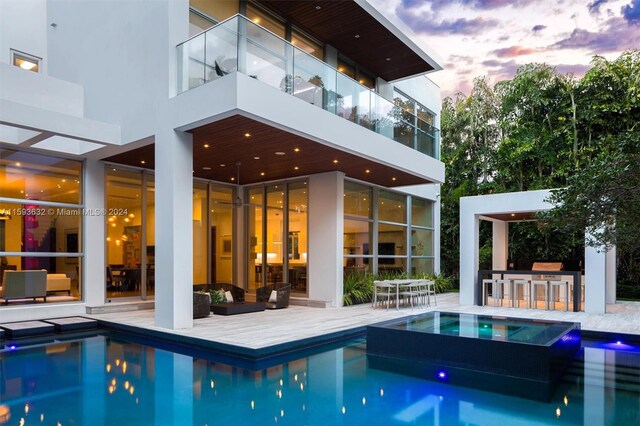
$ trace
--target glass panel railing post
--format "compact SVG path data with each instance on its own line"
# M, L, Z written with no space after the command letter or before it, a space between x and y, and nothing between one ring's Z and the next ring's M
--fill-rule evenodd
M238 32L237 41L237 70L242 73L247 73L247 65L246 61L247 57L247 21L243 18L237 17L237 34Z
M285 77L286 81L285 88L286 93L293 94L294 92L294 47L286 42L284 46L285 54L285 65L284 63L285 71Z

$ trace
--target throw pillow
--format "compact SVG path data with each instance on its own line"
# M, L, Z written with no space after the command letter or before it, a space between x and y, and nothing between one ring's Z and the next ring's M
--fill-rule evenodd
M230 291L226 291L225 294L228 304L229 303L235 302L234 301L233 297Z
M277 301L277 291L273 290L270 295L270 296L268 300L269 303L276 303Z

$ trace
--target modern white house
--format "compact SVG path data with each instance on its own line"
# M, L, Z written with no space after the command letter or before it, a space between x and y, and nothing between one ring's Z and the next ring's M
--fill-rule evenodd
M191 328L193 284L229 282L251 291L273 282L288 282L298 303L341 307L344 275L366 272L437 272L439 268L439 184L444 181L444 165L439 159L440 90L425 74L442 69L438 56L426 46L417 44L411 30L391 16L384 16L365 0L319 1L219 0L96 0L2 0L0 8L0 278L10 276L2 286L13 298L0 298L0 322L79 314L103 307L154 299L156 325L167 328ZM13 271L47 270L46 291L24 288L16 296Z

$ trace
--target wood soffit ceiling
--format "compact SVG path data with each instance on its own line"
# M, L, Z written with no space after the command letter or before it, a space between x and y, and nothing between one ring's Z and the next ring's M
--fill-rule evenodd
M483 216L494 219L507 222L532 221L536 220L536 212L521 212L519 213L515 213L493 214L485 214L481 216Z
M236 162L240 162L240 184L244 185L276 180L288 179L332 171L342 171L349 177L387 187L421 184L431 182L422 178L321 144L311 140L239 115L236 115L192 130L193 146L194 176L215 181L238 184ZM150 169L154 169L154 145L152 144L103 159L104 161Z
M335 47L340 52L364 68L387 81L393 81L404 77L426 73L434 68L408 47L392 33L368 13L352 0L297 1L283 0L258 0L267 7L311 34L318 39Z

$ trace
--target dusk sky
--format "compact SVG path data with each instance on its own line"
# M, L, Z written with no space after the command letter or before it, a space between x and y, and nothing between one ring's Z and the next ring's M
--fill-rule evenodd
M368 0L384 13L397 15L428 45L440 55L445 70L430 75L431 79L441 86L443 98L459 91L469 94L473 79L478 76L486 75L492 83L513 77L519 65L534 62L543 62L555 67L562 73L570 72L580 78L588 68L593 55L600 55L613 60L624 50L640 48L640 0L594 0L590 1L570 0L398 0Z

